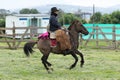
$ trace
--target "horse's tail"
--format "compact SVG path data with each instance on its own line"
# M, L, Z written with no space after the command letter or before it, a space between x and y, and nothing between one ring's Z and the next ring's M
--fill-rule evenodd
M28 42L25 44L23 49L26 56L30 56L30 54L32 54L34 52L32 48L33 48L36 43L37 45L37 41L32 41Z

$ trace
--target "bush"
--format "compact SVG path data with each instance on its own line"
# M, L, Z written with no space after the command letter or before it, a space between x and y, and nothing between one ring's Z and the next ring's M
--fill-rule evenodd
M5 27L5 19L0 19L0 27Z

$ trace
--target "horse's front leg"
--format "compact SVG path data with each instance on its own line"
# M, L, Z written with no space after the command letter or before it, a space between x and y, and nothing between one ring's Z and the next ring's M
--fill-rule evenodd
M71 65L69 69L73 69L76 65L78 61L78 57L76 55L74 51L72 54L71 52L71 54L75 60L75 62Z
M80 51L76 50L75 49L75 53L79 55L81 58L81 62L80 66L83 67L84 63L84 57L82 53Z

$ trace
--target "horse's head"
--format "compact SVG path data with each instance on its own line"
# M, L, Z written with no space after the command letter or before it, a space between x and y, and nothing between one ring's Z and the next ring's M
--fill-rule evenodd
M73 22L68 29L69 30L73 30L79 33L81 33L86 35L90 34L89 33L86 28L82 25L80 21L76 20L74 21Z

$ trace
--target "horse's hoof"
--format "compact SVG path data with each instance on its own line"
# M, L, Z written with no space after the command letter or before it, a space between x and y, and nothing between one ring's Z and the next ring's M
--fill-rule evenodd
M53 72L51 70L47 70L48 74L51 74Z
M53 70L55 69L51 68L52 71L55 71Z
M83 66L81 63L80 67L82 68Z
M53 67L51 66L48 68L52 71L54 71Z
M80 67L83 67L84 63L84 61L81 61L81 63Z
M72 68L69 68L70 71Z
M69 70L73 69L73 67L72 65L69 69Z

